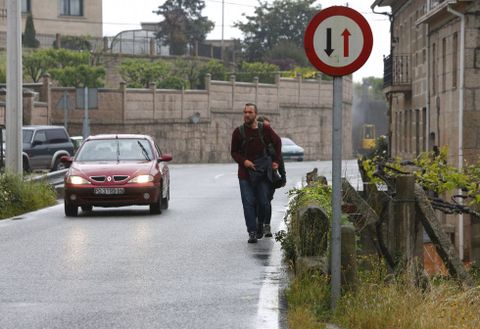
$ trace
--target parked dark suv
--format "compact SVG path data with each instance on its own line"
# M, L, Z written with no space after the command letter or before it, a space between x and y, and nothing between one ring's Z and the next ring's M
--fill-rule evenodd
M59 160L63 156L70 156L74 154L74 146L66 130L63 126L25 126L22 128L23 140L23 167L25 171L30 171L36 169L49 169L52 171L60 170L65 168L64 164Z

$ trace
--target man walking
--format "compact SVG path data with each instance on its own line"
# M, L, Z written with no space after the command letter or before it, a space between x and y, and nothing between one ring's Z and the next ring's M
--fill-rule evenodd
M244 108L243 113L244 124L233 131L231 145L231 153L232 157L238 164L238 175L245 220L249 236L248 243L256 243L258 238L263 237L263 224L267 215L268 207L270 203L269 196L271 185L272 170L278 169L280 161L281 151L281 140L269 125L267 126L259 125L256 119L258 113L256 105L251 103L247 103ZM273 159L268 155L266 145L272 143L276 152Z
M267 211L263 224L263 232L265 237L272 237L270 222L271 222L272 211L271 204L276 188L283 187L286 185L286 172L284 162L282 157L280 154L279 160L278 173L281 178L281 183L278 187L271 184L269 193L268 197L269 201L269 205ZM257 117L257 123L263 123L265 127L270 125L270 119L265 116L261 115Z

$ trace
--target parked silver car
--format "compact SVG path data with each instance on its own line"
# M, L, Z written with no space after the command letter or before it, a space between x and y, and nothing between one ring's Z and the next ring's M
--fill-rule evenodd
M285 161L288 160L304 161L304 149L288 138L281 138L282 144L282 156Z

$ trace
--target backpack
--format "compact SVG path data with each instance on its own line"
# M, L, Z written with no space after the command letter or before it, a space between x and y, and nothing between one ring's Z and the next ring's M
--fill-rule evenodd
M262 122L258 122L258 131L259 137L261 142L265 148L268 155L273 159L275 156L275 151L274 147L272 143L266 144L264 138L264 125ZM241 137L242 142L241 147L241 148L245 153L245 148L247 141L244 124L243 126L243 123L240 127L239 125L239 130Z

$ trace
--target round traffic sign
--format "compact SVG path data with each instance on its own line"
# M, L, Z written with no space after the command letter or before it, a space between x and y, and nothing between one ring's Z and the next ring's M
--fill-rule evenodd
M371 29L365 18L358 12L348 7L338 6L333 6L320 11L312 19L305 30L304 47L309 61L320 71L331 76L341 76L351 74L360 68L367 60L371 52L373 44L373 37Z

